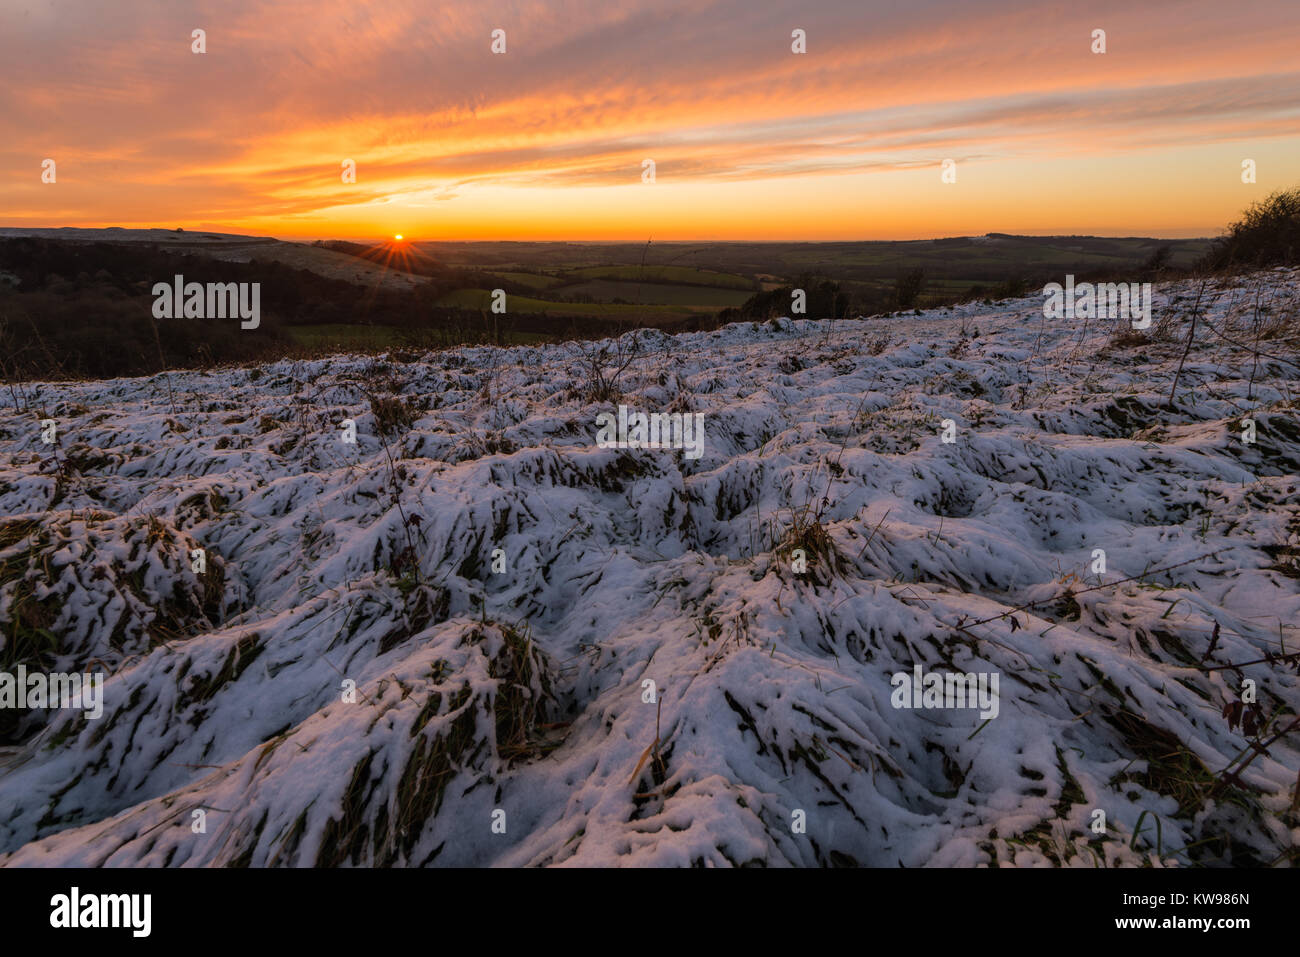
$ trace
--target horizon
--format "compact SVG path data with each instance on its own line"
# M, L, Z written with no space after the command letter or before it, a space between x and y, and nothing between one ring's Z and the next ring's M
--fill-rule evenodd
M403 235L431 242L867 242L982 235L1208 238L1253 201L1300 183L1300 136L1294 124L1300 77L1294 61L1295 11L1283 0L1248 0L1228 11L1208 0L1180 4L1177 18L1115 2L1067 12L1002 0L970 10L951 0L930 0L923 9L868 11L842 0L751 9L735 0L721 0L691 14L637 0L613 8L579 0L563 6L442 5L398 2L377 10L329 0L311 10L239 0L213 11L189 2L162 9L134 2L65 15L63 4L0 0L0 171L0 206L19 229L88 223L144 229L160 221L295 241Z
M997 236L1044 239L1115 239L1171 241L1212 241L1223 234L1222 228L1217 233L1194 236L1164 236L1145 234L1065 233L1052 232L1032 233L1013 233L997 230L971 234L926 236L910 238L854 239L726 239L707 237L675 239L595 239L579 237L537 240L502 239L473 239L458 237L427 238L406 236L370 236L344 237L335 235L305 236L241 233L224 226L180 226L181 231L267 239L290 243L339 242L370 242L377 245L399 242L408 245L424 243L465 244L556 244L625 245L643 242L661 245L724 244L770 245L791 244L833 244L935 242L957 239L979 239ZM28 232L40 230L85 230L160 231L175 233L179 227L151 226L128 227L117 225L89 226L81 225L49 226L0 224L0 231L9 230Z

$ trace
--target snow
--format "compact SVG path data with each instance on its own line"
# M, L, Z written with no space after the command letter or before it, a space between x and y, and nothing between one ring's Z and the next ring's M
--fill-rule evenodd
M1222 634L1206 665L1248 662L1299 648L1300 444L1296 366L1229 347L1202 328L1181 374L1176 412L1164 410L1183 342L1107 348L1115 323L1044 320L1041 296L894 318L834 322L785 319L675 336L647 332L613 399L586 395L590 354L631 348L632 335L615 342L363 357L27 387L0 414L0 633L41 601L57 643L46 669L106 671L102 720L63 711L25 716L19 748L0 758L0 863L8 865L820 865L926 866L1270 863L1300 839L1292 798L1300 765L1299 734L1279 739L1225 792L1209 785L1248 745L1220 712L1253 679L1266 716L1300 707L1294 659L1201 670L1216 622ZM596 448L596 417L622 403L639 410L705 413L704 453ZM923 671L999 674L1000 713L985 724L973 709L894 709L890 675ZM1217 329L1240 328L1259 282L1279 310L1296 307L1300 272L1272 271L1215 289L1205 314ZM836 550L795 571L788 530L817 517ZM1157 287L1154 314L1183 335L1197 289L1180 282ZM369 394L409 401L415 422L381 437ZM1192 784L1180 789L1156 743L1173 738ZM58 447L40 443L43 418L58 423ZM1268 339L1264 351L1297 359L1293 343ZM207 572L192 572L189 551L206 549ZM357 445L339 440L344 419L356 420ZM1256 441L1241 441L1242 418L1256 421ZM1106 572L1091 571L1095 548L1105 549Z

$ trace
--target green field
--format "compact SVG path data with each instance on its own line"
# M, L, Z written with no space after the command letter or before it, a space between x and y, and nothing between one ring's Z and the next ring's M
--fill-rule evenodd
M741 305L755 293L751 290L690 285L676 285L654 282L630 282L597 279L555 290L555 295L564 297L587 296L602 302L611 302L617 298L626 302L668 305L723 307Z
M677 284L754 291L754 281L743 276L686 266L668 265L632 266L598 266L571 270L568 275L593 279L618 280L654 283Z
M713 311L713 306L628 305L605 302L587 303L568 303L521 296L508 296L506 301L507 313L533 313L572 316L615 318L678 318L700 311ZM492 299L490 291L481 289L460 289L447 294L438 300L438 305L489 311Z
M497 271L491 274L506 280L537 290L544 290L562 283L562 279L549 275L526 272Z

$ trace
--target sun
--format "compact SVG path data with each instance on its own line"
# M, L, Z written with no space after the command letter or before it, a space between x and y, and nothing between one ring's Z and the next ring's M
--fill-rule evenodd
M402 272L429 275L429 269L434 263L433 259L420 248L420 242L406 240L404 234L396 233L390 240L377 242L360 253L361 257L369 260L386 269L390 268Z

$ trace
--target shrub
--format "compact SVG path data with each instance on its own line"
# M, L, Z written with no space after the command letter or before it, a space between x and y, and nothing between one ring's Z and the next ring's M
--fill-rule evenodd
M1217 239L1200 264L1205 268L1219 269L1237 266L1255 267L1294 264L1300 251L1300 188L1273 193L1267 198L1248 207L1239 220L1231 225L1225 235Z

